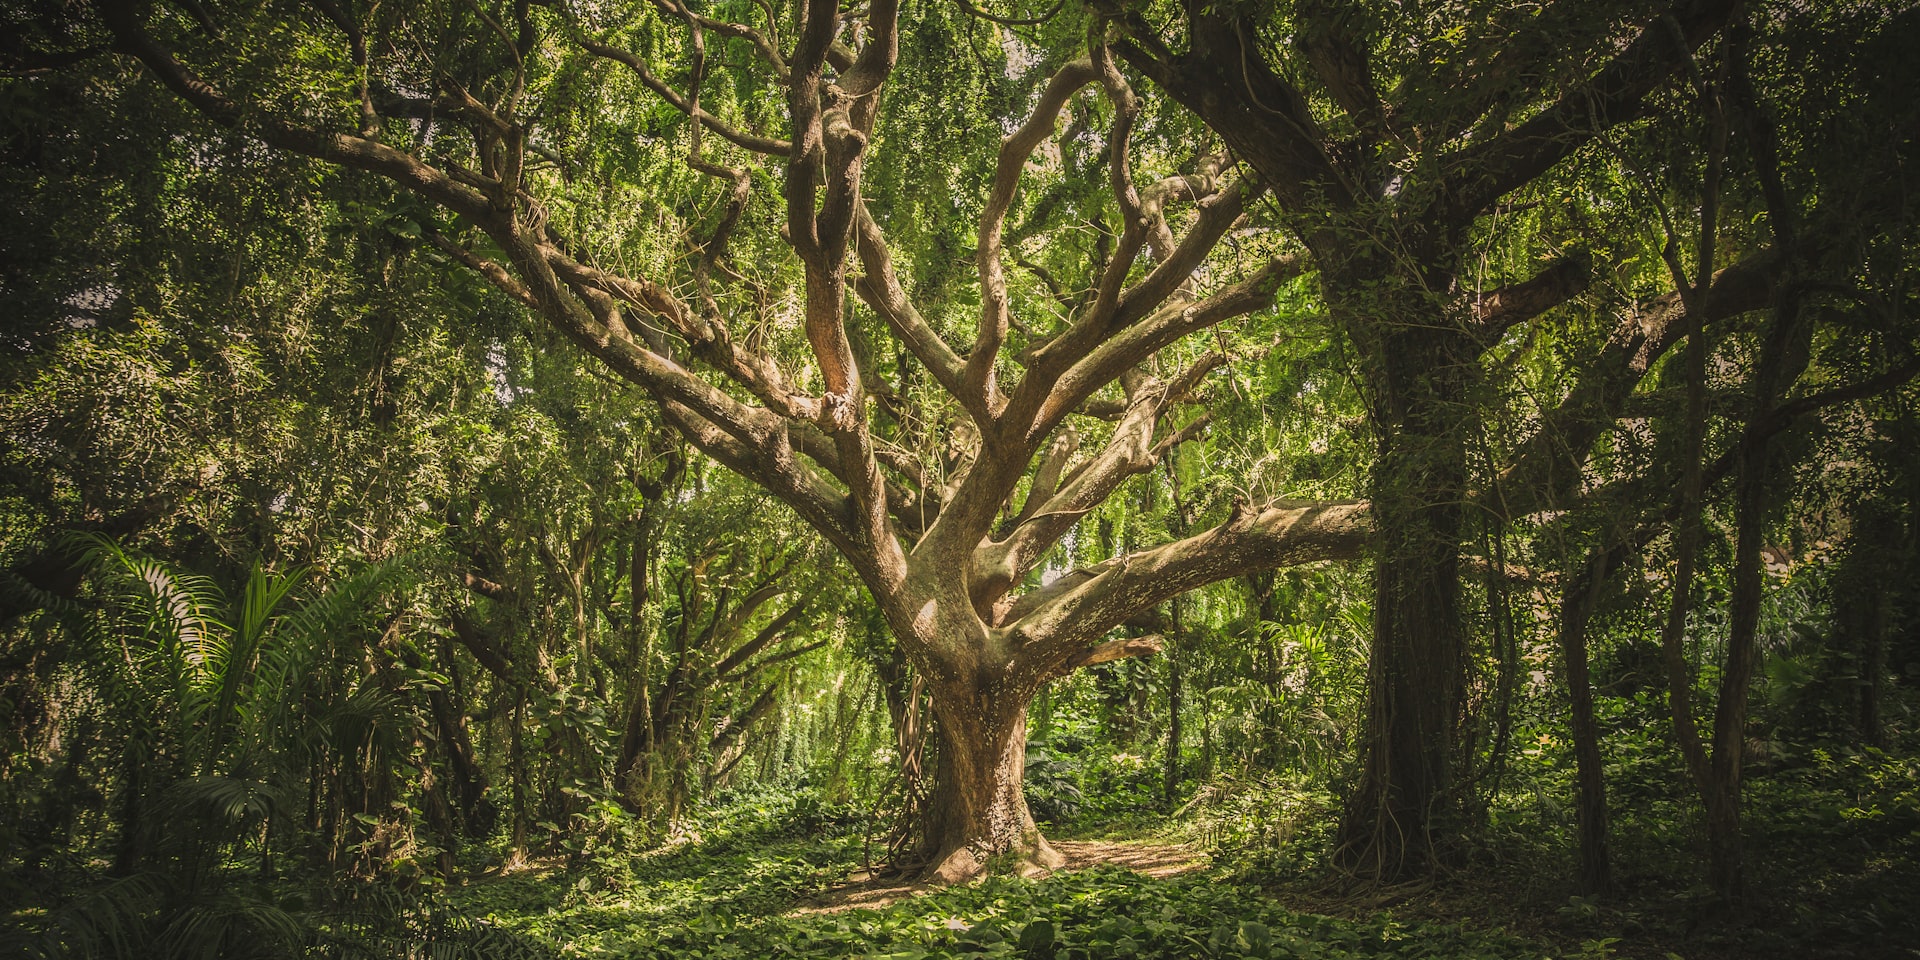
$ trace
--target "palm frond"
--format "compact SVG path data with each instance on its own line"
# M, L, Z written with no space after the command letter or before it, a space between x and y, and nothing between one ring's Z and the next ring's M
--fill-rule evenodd
M155 942L155 953L171 960L228 960L232 958L289 958L301 956L307 928L297 917L271 904L242 895L223 894L198 900L177 911Z
M167 792L168 799L181 808L202 810L231 827L242 827L291 807L291 797L287 790L269 781L235 776L203 775L183 780L171 786Z
M226 652L225 662L219 665L217 688L206 722L204 769L209 770L227 744L232 730L243 718L242 694L255 672L254 661L282 607L304 574L305 567L282 574L271 573L256 561L236 606L235 628ZM282 688L270 687L276 693Z
M92 890L60 907L50 915L40 941L32 947L43 958L116 958L137 958L146 956L152 936L150 919L158 907L164 887L163 880L158 874L142 873L114 880Z

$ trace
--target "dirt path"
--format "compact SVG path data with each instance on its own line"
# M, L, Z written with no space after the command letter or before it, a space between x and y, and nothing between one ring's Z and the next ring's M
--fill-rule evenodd
M1079 870L1107 864L1120 866L1151 878L1165 878L1203 868L1203 856L1183 845L1138 841L1091 840L1087 841L1051 841L1053 847L1068 859L1061 871ZM879 908L932 889L929 885L907 881L891 876L870 876L864 871L856 871L845 883L818 894L793 911L791 915L831 913L860 908Z
M1148 877L1157 879L1169 877L1205 867L1204 856L1184 845L1138 841L1093 840L1089 841L1052 841L1052 845L1069 859L1063 870L1078 870L1106 864L1121 866Z

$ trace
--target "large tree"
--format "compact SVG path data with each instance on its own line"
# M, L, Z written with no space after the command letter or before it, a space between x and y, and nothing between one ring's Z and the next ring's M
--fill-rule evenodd
M1244 229L1264 186L1206 150L1134 143L1142 106L1096 32L1072 60L1009 42L971 73L977 91L1038 77L1040 90L1023 117L996 116L993 100L940 104L951 43L967 41L960 11L928 8L907 34L927 61L903 63L900 5L885 0L851 10L815 1L781 17L746 4L694 8L666 0L629 10L465 4L366 9L319 0L297 11L194 5L179 12L110 0L95 6L111 44L212 120L272 147L385 177L406 190L434 241L654 399L665 418L703 452L779 497L839 550L863 582L930 692L940 738L925 852L929 877L963 878L997 855L1040 869L1060 862L1036 829L1021 792L1027 704L1042 685L1077 666L1155 651L1154 637L1110 636L1123 623L1173 595L1258 568L1361 553L1367 539L1364 503L1247 499L1211 529L1042 577L1043 563L1086 514L1205 426L1188 402L1241 345L1193 336L1266 309L1306 263L1278 234ZM623 250L589 222L652 196L676 203ZM969 156L916 155L918 137L941 131L941 109L989 133ZM890 154L903 179L962 181L944 210L907 186L868 193L864 180ZM956 208L977 211L970 283L948 275L955 231L916 220L952 221ZM888 124L885 98L916 105L913 123ZM1058 187L1047 194L1020 188L1031 176ZM1056 146L1062 113L1074 119Z
M1515 330L1587 289L1594 270L1584 246L1607 238L1540 230L1540 220L1517 217L1583 153L1617 130L1648 118L1661 97L1702 70L1696 54L1737 20L1738 0L1611 4L1441 5L1303 0L1286 10L1259 4L1188 4L1164 19L1130 5L1100 3L1121 32L1115 51L1212 127L1277 199L1310 255L1328 311L1355 348L1378 448L1369 491L1377 541L1370 703L1361 780L1347 801L1341 841L1342 858L1360 873L1389 878L1426 869L1462 826L1470 777L1462 742L1470 653L1462 593L1463 552L1484 517L1500 523L1572 502L1588 456L1638 382L1687 329L1765 306L1778 251L1749 243L1750 256L1716 276L1711 199L1697 256L1685 266L1700 278L1635 306L1603 347L1576 358L1564 402L1535 418L1544 427L1491 469L1481 454L1489 372L1509 362ZM1667 122L1650 130L1651 149L1681 156L1696 134L1690 124ZM1505 254L1518 246L1546 263L1528 276Z
M786 503L847 559L930 692L939 736L926 842L927 874L958 879L1000 854L1039 868L1056 864L1021 796L1026 707L1041 685L1081 665L1157 650L1155 638L1126 635L1153 606L1204 584L1302 561L1377 554L1369 719L1362 776L1348 804L1342 847L1350 866L1386 878L1426 869L1464 815L1469 650L1462 582L1479 516L1499 524L1574 502L1591 455L1639 384L1686 335L1767 306L1787 252L1758 230L1716 232L1712 185L1691 256L1672 255L1672 283L1619 290L1611 333L1564 345L1573 359L1521 437L1496 456L1484 439L1487 382L1521 353L1527 323L1586 291L1593 274L1580 229L1514 241L1515 214L1548 204L1581 159L1637 130L1642 154L1718 169L1689 146L1713 131L1699 111L1658 109L1691 87L1710 90L1731 61L1718 39L1742 18L1735 0L1618 4L1089 4L1019 24L963 4L765 4L455 2L370 7L320 0L292 9L96 0L92 21L48 33L129 56L216 126L276 149L386 178L403 191L391 212L642 391L692 445ZM1083 519L1208 426L1204 402L1221 369L1271 342L1277 305L1309 301L1284 322L1348 344L1377 449L1366 501L1295 502L1248 475L1245 497L1178 538L1094 551L1075 534ZM1142 98L1122 66L1171 96Z
M1899 320L1911 239L1904 203L1913 138L1911 70L1878 57L1913 20L1878 4L1781 5L1719 0L1603 4L1379 3L1362 0L1299 0L1290 4L1093 5L1114 18L1116 53L1206 122L1273 194L1309 254L1327 310L1353 346L1378 449L1368 492L1378 532L1370 701L1361 778L1346 807L1340 850L1349 868L1388 878L1428 867L1471 810L1470 649L1462 572L1485 564L1467 554L1525 518L1560 535L1566 509L1601 504L1632 486L1638 518L1607 534L1568 587L1570 603L1609 574L1608 559L1673 528L1678 560L1669 647L1677 651L1690 594L1700 504L1713 478L1733 474L1739 495L1734 627L1710 778L1697 745L1688 758L1708 796L1716 888L1737 889L1738 776L1770 481L1769 438L1827 404L1847 402L1902 383L1915 373ZM1645 380L1685 341L1689 413L1677 471L1635 468L1607 455ZM1579 628L1588 611L1568 608L1566 646L1585 803L1581 811L1590 885L1604 888L1602 780ZM1738 381L1750 414L1715 465L1702 464L1709 364L1719 391ZM1513 382L1548 337L1558 370L1525 386ZM1809 344L1839 337L1823 369L1809 367ZM1491 412L1517 407L1522 430L1501 429ZM1684 697L1675 697L1676 724L1692 725Z

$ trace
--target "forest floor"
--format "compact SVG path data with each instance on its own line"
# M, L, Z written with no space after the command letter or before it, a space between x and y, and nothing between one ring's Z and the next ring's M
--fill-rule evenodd
M720 958L800 957L914 960L979 956L1150 959L1315 957L1325 959L1436 957L1527 960L1597 954L1511 934L1491 925L1401 920L1388 915L1344 917L1300 910L1177 836L1145 824L1073 833L1051 843L1069 858L1067 866L1047 878L991 877L966 885L932 888L864 874L870 851L861 824L794 817L777 800L764 800L736 820L707 826L696 841L635 856L608 849L571 864L501 873L445 890L446 902L494 945L514 944L508 955L533 957Z
M1202 869L1207 865L1205 856L1188 845L1147 839L1129 840L1103 838L1084 840L1055 840L1050 844L1067 859L1060 872L1077 871L1106 866L1121 868L1148 878L1162 879ZM904 880L898 876L864 870L853 872L844 883L830 888L809 899L790 913L797 915L833 913L853 909L874 909L888 906L906 897L929 893L936 889L926 884Z
M867 822L854 812L765 793L710 812L692 840L638 854L619 842L584 851L570 862L478 878L444 891L449 906L481 930L519 945L513 956L665 958L819 957L900 960L984 956L1159 960L1195 958L1594 958L1725 960L1750 957L1917 960L1920 941L1920 822L1867 792L1845 796L1785 774L1753 785L1754 906L1740 917L1716 916L1695 875L1699 852L1684 833L1650 828L1678 817L1622 818L1614 856L1620 892L1604 900L1576 894L1562 831L1543 829L1549 809L1516 808L1496 816L1469 868L1439 883L1361 889L1324 869L1313 827L1276 846L1155 816L1054 833L1068 866L1047 878L993 877L958 887L931 888L873 873ZM1913 792L1912 765L1894 764L1873 771L1901 795Z

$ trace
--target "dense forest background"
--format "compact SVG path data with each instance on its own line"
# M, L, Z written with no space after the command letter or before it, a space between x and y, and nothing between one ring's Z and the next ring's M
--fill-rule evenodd
M1920 938L1920 294L1915 291L1920 12L1903 3L1111 2L290 2L33 0L0 12L0 887L0 949L36 956L1696 956L1911 956ZM934 890L857 913L790 913L852 877ZM1082 865L1174 850L1198 868L1171 879Z

